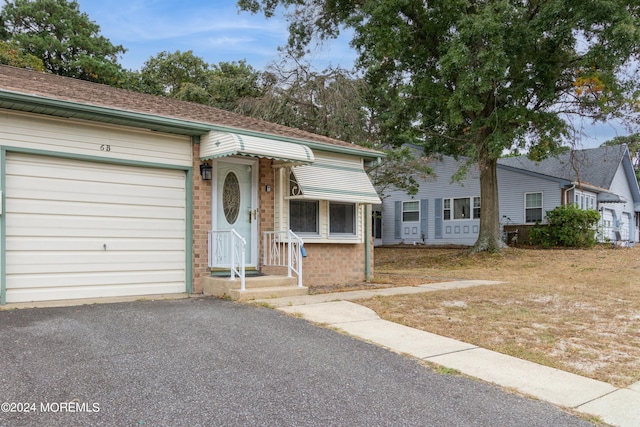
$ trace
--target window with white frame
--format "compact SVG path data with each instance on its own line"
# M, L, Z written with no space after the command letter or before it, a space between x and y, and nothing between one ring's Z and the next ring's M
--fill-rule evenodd
M305 234L319 234L319 201L295 200L289 200L289 227L293 232Z
M541 222L543 218L543 214L542 193L525 193L525 223L532 223Z
M443 200L443 220L459 220L480 219L480 197L467 197L465 198L449 198Z
M342 235L356 235L356 203L329 202L329 231L331 235L341 234Z
M402 218L403 222L416 222L420 220L419 201L410 201L406 202L403 202L402 209L403 209L402 214Z
M575 190L574 195L574 201L575 205L581 209L596 209L596 197L593 195L585 193Z
M358 234L358 204L353 202L345 202L325 200L311 200L302 198L304 195L298 183L294 174L288 171L288 190L288 229L306 238L315 239L338 239L351 242Z

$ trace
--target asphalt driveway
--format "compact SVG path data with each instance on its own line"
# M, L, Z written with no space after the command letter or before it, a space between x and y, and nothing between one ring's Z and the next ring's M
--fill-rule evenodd
M513 395L481 382L458 376L437 374L413 360L277 311L215 299L200 298L168 301L149 301L56 308L30 309L0 311L0 426L63 426L86 425L131 426L497 426L586 426L591 425L548 404Z

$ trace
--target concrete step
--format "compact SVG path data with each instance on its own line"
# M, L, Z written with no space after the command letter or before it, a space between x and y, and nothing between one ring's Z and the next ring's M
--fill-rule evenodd
M233 300L244 301L258 299L265 299L287 297L308 295L308 287L285 287L279 286L281 287L268 287L254 288L252 289L248 288L244 291L240 291L239 289L233 289L229 291L229 295Z
M268 276L246 277L245 282L245 291L240 291L241 284L239 278L232 280L228 277L215 277L211 276L202 278L203 294L205 295L223 297L229 297L235 300L295 296L308 294L308 289L305 287L297 287L297 278L284 276Z

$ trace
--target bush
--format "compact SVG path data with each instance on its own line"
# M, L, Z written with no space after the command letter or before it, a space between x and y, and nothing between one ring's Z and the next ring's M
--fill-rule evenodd
M597 243L596 234L596 226L601 217L596 210L585 210L578 208L576 204L571 204L557 207L546 214L548 224L537 224L531 231L531 242L535 245L540 245L546 248L558 246L573 247L592 247Z

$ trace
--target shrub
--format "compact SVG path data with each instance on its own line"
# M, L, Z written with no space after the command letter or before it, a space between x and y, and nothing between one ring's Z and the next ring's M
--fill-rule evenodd
M596 226L600 218L599 212L592 210L584 210L579 208L574 204L558 206L557 208L546 212L547 224L537 224L531 231L531 242L535 245L540 245L545 248L558 246L573 247L592 247L597 243L596 236Z

